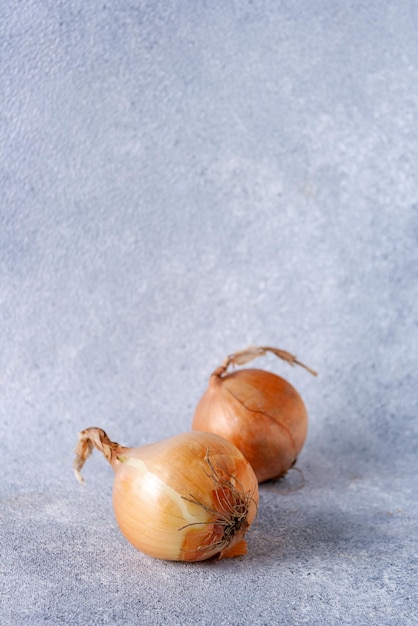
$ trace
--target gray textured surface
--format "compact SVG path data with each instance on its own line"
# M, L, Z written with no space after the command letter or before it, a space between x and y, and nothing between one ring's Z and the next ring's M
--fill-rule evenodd
M187 625L294 624L417 625L417 517L418 89L418 4L413 0L359 2L309 1L115 2L11 0L2 3L0 27L1 54L0 256L1 590L1 624L178 624ZM321 373L318 380L268 358L258 365L286 376L302 393L311 415L309 438L298 463L305 476L305 488L285 496L262 487L258 524L248 538L250 554L237 560L189 565L154 561L135 551L117 531L111 508L112 471L97 454L84 470L88 485L80 489L71 472L72 452L79 429L98 424L120 443L136 445L189 429L193 411L211 371L228 353L251 344L272 344L290 350Z

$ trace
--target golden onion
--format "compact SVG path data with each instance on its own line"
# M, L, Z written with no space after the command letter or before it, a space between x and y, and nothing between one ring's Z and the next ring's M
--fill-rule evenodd
M183 561L200 561L215 557L222 558L246 554L245 534L256 516L258 501L258 487L257 480L249 463L234 445L214 433L191 432L178 435L159 442L134 448L126 448L111 440L101 428L88 428L80 433L73 469L79 481L84 482L79 471L95 447L102 452L114 469L113 504L115 516L121 532L134 547L148 555L160 559Z

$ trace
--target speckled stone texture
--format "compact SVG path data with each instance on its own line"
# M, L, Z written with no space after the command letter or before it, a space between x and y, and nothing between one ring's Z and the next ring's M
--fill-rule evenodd
M0 623L9 626L131 624L184 626L299 625L411 626L418 623L417 581L418 335L418 5L416 1L252 0L174 1L7 0L0 9L0 414L1 436L0 527ZM250 344L286 348L319 372L318 379L267 356L256 364L286 377L303 395L311 418L308 439L294 471L281 483L261 487L258 521L248 536L249 554L243 558L189 565L152 560L133 549L118 531L112 512L112 470L98 453L85 466L86 487L81 488L70 469L78 430L101 425L113 439L130 446L148 443L190 428L194 408L212 371L226 355Z

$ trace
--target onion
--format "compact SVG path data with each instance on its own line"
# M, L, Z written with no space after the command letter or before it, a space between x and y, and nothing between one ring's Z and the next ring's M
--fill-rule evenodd
M233 444L212 433L193 432L181 434L156 443L130 449L112 441L101 428L88 428L80 433L74 464L75 476L83 483L80 471L85 461L90 455L94 447L102 452L114 469L113 504L116 519L122 533L133 546L148 555L160 559L183 561L200 561L216 556L220 558L246 554L246 543L243 537L256 516L258 501L258 483L250 464Z
M316 376L316 372L299 362L296 357L285 351L269 347L251 347L227 357L223 365L216 369L210 377L208 388L198 403L193 420L192 429L216 433L233 443L249 461L260 483L281 477L293 466L306 440L308 423L308 415L302 398L293 386L284 379L272 373L257 369L243 369L227 374L228 366L243 365L258 357L270 352L292 365L300 365Z

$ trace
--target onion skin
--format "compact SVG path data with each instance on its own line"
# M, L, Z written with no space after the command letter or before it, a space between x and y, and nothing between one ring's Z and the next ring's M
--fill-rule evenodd
M80 432L74 467L76 475L80 480L80 469L94 446L102 451L114 469L113 504L116 520L123 535L137 549L154 558L189 562L206 560L213 557L222 558L246 554L246 543L243 537L257 515L258 489L257 480L249 463L234 445L213 433L189 432L156 443L135 448L127 448L110 441L102 429L93 428Z
M257 477L259 483L280 478L294 465L307 437L308 425L308 414L302 398L293 386L283 378L270 372L258 369L241 369L228 374L226 370L229 365L246 363L256 357L271 351L291 364L303 365L287 352L269 348L250 348L227 358L223 366L214 371L209 380L208 388L201 398L196 408L191 428L196 430L216 433L230 441L240 450L250 463ZM311 373L317 374L304 365Z

